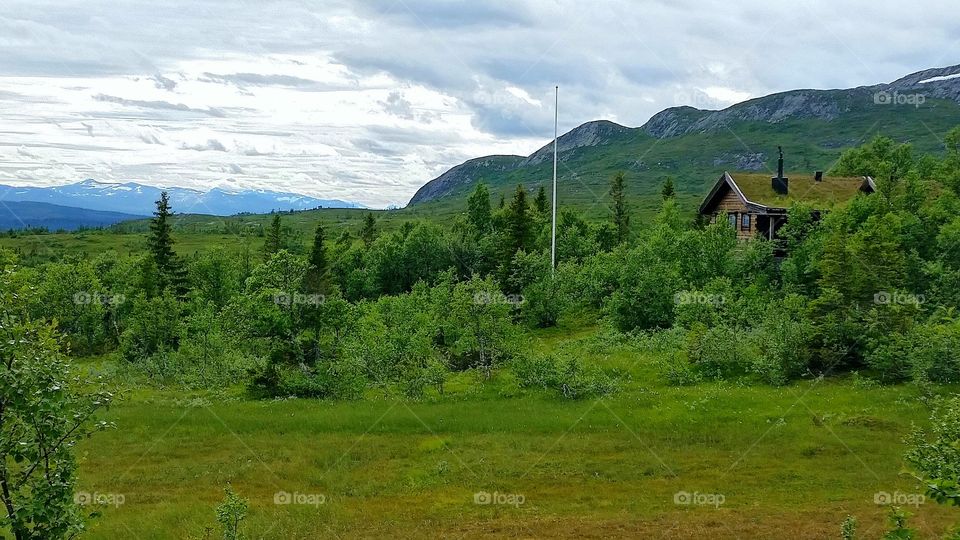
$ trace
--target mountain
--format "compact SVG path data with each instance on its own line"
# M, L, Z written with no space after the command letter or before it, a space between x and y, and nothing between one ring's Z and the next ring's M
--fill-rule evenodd
M119 222L144 218L146 216L63 206L46 203L17 201L0 201L0 230L35 228L45 228L52 231L60 229L69 230L109 226Z
M318 199L298 194L258 190L231 191L215 188L205 192L186 188L159 188L133 183L107 183L88 179L78 183L51 187L27 187L0 185L0 201L31 201L96 210L124 212L151 215L162 191L168 191L174 211L181 213L196 213L218 215L231 215L243 212L256 213L266 213L275 210L304 210L318 207L331 208L364 208L360 204L335 200Z
M800 89L752 99L721 110L703 110L687 106L669 108L654 115L641 127L632 128L603 120L584 123L559 138L558 201L580 206L585 212L604 213L610 178L619 170L627 172L629 194L640 210L655 209L660 185L667 176L673 177L681 203L691 207L724 170L773 170L779 145L784 147L787 170L810 171L829 169L844 149L862 144L881 134L902 142L911 142L919 151L942 151L942 135L960 123L960 65L924 70L885 84L834 90ZM552 141L529 156L492 156L472 159L428 182L411 198L409 205L452 209L462 207L462 198L481 179L495 192L508 193L519 183L532 190L551 181L553 145Z

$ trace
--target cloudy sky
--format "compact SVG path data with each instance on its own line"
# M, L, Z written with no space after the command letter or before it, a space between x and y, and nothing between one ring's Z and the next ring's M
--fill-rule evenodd
M0 184L43 185L70 183L90 177L105 181L133 181L160 186L262 188L356 201L375 207L405 203L421 184L468 158L497 153L529 154L552 137L554 84L561 86L561 131L600 117L636 127L663 108L680 105L717 109L747 98L795 88L836 88L887 82L921 69L960 63L960 13L953 0L794 0L678 0L514 1L381 0L267 1L143 0L109 1L0 0Z

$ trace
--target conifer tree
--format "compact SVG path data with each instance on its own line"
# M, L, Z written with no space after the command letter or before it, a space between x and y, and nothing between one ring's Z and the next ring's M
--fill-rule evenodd
M509 243L508 248L511 251L507 254L511 257L519 250L528 250L531 236L531 218L525 190L522 185L518 185L508 211L508 238Z
M539 188L538 193L534 201L534 205L537 211L542 215L547 214L548 210L549 204L544 186L542 184Z
M325 230L322 224L318 224L316 229L313 243L309 258L310 267L307 272L305 283L308 292L315 293L322 293L325 289L325 284L328 268L326 253L325 239Z
M491 227L491 212L489 191L486 185L482 182L477 184L475 189L468 199L468 220L480 234L484 234L490 231Z
M376 236L376 220L372 213L373 212L368 212L365 217L362 229L360 235L365 245L369 246L374 240Z
M662 199L666 200L675 196L674 183L672 177L668 176L665 181L662 187L661 192Z
M280 214L274 213L270 227L267 232L264 247L264 255L267 260L274 254L283 249L283 235L282 224Z
M610 195L613 202L613 206L611 210L613 214L613 221L616 231L617 242L621 244L626 241L629 231L629 224L630 218L626 202L625 193L625 174L619 171L615 176L611 184Z
M168 193L163 191L160 198L156 203L156 210L150 224L151 233L148 240L148 244L157 273L158 288L162 291L171 287L178 296L185 295L186 271L173 248L172 227L169 220L172 214Z

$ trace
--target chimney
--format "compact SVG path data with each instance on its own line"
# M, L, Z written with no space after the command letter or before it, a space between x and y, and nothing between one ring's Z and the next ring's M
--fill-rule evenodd
M823 171L816 171L815 174L815 181L817 182L821 182L823 179Z
M772 187L775 193L779 195L788 195L788 178L785 177L783 173L783 154L782 147L778 146L779 155L777 176L772 177Z

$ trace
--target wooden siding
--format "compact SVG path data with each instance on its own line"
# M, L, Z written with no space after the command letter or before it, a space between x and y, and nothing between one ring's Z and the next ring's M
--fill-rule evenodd
M757 215L750 213L750 229L743 229L741 226L742 215L749 212L748 208L732 189L728 187L723 187L724 193L717 201L714 207L709 211L713 216L712 222L717 222L728 223L730 213L736 214L736 228L737 238L741 240L746 240L751 238L755 235Z

